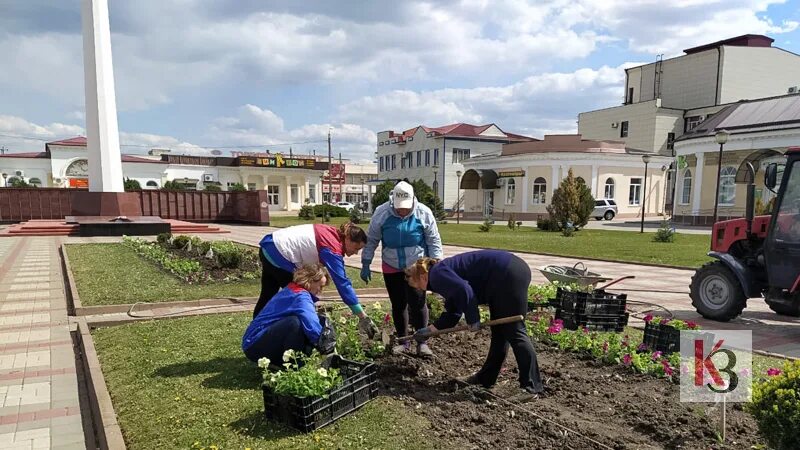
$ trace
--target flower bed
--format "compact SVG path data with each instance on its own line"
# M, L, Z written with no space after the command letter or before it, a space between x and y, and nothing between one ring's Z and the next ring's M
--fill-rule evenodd
M138 238L124 237L122 243L144 258L154 262L180 279L188 283L199 283L215 281L227 282L231 281L257 279L260 274L260 265L257 251L228 241L205 241L199 238L181 235L173 237L165 234L159 236L155 243Z
M269 370L270 361L266 358L259 359L259 366L264 370L263 375L264 382L262 388L267 419L274 420L305 432L317 430L358 409L377 395L377 374L374 364L350 361L334 356L331 360L329 367L322 367L322 359L316 351L307 357L289 350L284 355L284 370L276 372Z

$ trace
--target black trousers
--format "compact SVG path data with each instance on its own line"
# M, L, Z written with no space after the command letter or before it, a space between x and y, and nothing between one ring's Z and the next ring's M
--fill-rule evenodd
M527 334L524 322L520 321L515 323L492 326L489 352L482 367L475 376L477 381L485 387L495 385L510 346L512 350L519 369L519 383L522 388L529 387L533 388L535 392L543 392L543 387L540 375L535 351L530 338ZM521 259L514 255L507 270L497 276L494 284L497 288L488 300L490 315L491 320L518 315L525 315L527 311L527 295L531 277L530 267Z
M295 315L284 317L284 318L272 324L266 332L255 342L251 346L245 353L246 357L252 361L256 362L262 357L267 357L273 365L280 366L283 364L283 353L290 349L310 354L313 349L312 343L307 338L304 333L300 319Z
M414 330L428 326L429 314L426 302L425 292L417 290L411 287L406 280L404 272L396 273L383 273L385 283L390 299L392 307L392 317L398 338L408 334L409 317Z
M288 285L292 280L293 274L275 266L267 260L262 251L259 251L259 254L262 267L261 286L261 291L253 313L254 319L258 314L266 305L271 298L282 288Z

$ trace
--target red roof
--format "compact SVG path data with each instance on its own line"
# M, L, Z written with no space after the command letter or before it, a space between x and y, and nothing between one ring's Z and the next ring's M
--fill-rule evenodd
M22 153L11 153L0 155L0 157L13 158L49 158L48 152L24 152Z
M139 163L151 163L166 164L166 161L152 159L131 155L122 154L121 156L122 162Z
M87 146L87 141L86 137L79 136L71 138L57 141L50 142L45 145L49 145L70 146Z
M428 127L423 125L404 131L401 135L389 130L389 137L396 137L399 141L404 140L415 133L418 128L422 128L427 133L433 133L437 136L453 136L464 137L491 138L502 138L498 136L483 136L480 134L496 124L475 125L464 123L456 123L439 127ZM537 139L521 135L511 133L507 133L498 128L506 136L508 140L519 141L533 141Z

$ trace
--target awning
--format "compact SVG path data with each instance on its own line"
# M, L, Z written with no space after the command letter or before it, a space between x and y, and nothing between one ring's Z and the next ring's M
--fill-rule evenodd
M772 149L762 149L751 154L740 164L735 177L735 184L748 184L750 180L750 172L747 163L749 162L753 165L757 174L760 164L758 164L760 161L771 157L783 155L779 152Z
M465 172L461 179L460 185L461 189L497 189L497 173L493 170L483 169L485 170L471 169Z

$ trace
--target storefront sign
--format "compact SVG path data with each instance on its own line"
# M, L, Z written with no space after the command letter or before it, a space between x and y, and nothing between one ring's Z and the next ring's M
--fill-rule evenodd
M88 178L70 178L69 181L69 187L72 188L87 188L89 187L89 183Z
M241 156L237 157L238 166L284 168L310 169L315 170L323 170L327 168L327 163L317 161L313 159L305 158L286 158L279 154L267 157Z
M342 189L341 190L342 186L338 184L334 184L329 186L329 184L325 183L323 183L323 190L322 188L323 193L327 193L330 192L329 187L331 187L333 191L333 193L337 194L341 193Z
M499 178L523 177L525 176L525 171L523 170L513 170L509 171L498 171L497 173Z
M326 183L331 182L335 184L343 184L345 180L345 164L332 163L330 169L329 174L323 177L323 182Z

